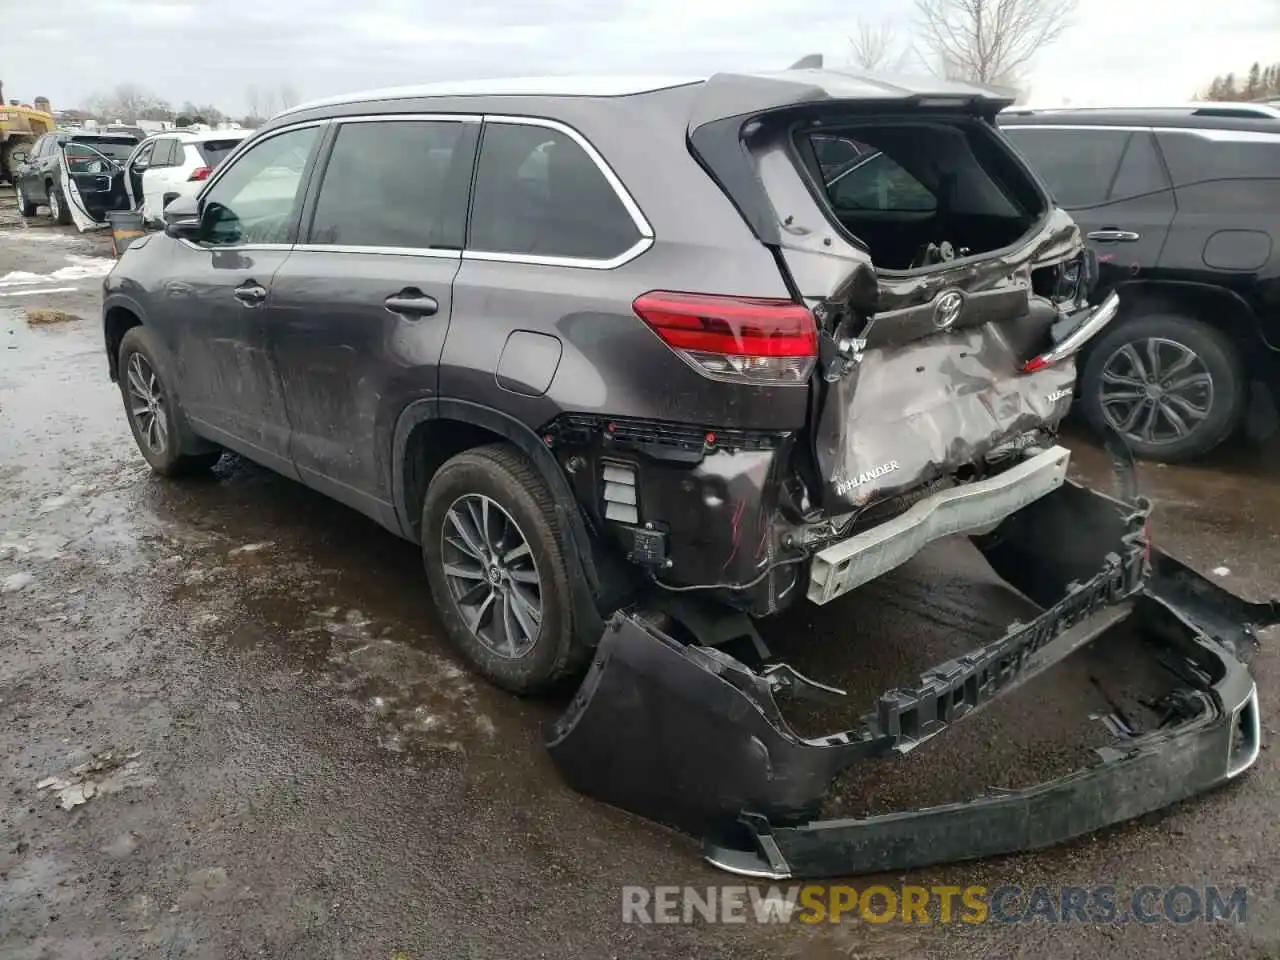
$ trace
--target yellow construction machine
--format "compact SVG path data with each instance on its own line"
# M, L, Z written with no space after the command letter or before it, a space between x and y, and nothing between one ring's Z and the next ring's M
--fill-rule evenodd
M4 100L2 83L0 83L0 183L13 183L21 159L30 152L31 146L41 136L56 129L48 98L36 97L32 104L24 104L19 99Z

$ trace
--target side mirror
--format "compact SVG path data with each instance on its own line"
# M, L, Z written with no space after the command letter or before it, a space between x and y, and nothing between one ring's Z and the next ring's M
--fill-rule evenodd
M22 150L13 150L10 154L11 161L14 166L24 164L27 162L29 156L27 152Z
M179 196L164 208L162 214L167 235L176 238L195 239L200 235L201 220L196 198L192 196Z

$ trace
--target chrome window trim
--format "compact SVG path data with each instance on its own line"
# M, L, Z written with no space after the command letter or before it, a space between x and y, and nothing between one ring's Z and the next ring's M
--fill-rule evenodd
M559 266L603 270L613 269L638 257L654 244L654 232L652 226L617 174L590 141L576 129L560 121L543 118L502 114L484 114L483 123L499 123L540 127L558 132L568 137L580 146L600 171L623 205L640 235L636 243L627 249L608 259L534 255L482 250L467 248L462 253L462 260L469 260L549 266Z
M463 254L460 250L441 248L396 247L388 246L332 244L302 243L293 245L291 249L302 252L391 255L459 260Z
M379 114L363 114L348 116L344 115L332 117L330 121L337 125L350 123L413 121L438 121L468 123L482 123L483 116L479 114L441 113L381 113Z
M301 129L329 124L329 118L296 123L270 131L260 137L256 135L251 135L242 140L239 146L220 164L214 175L196 196L197 207L203 203L205 197L239 158L240 154L245 153L260 143L279 135ZM267 251L274 250L292 250L296 244L245 244L201 245L180 237L180 242L192 249L200 251L245 250Z

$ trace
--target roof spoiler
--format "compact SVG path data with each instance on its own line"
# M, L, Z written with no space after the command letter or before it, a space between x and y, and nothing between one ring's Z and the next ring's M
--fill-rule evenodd
M822 69L824 65L823 55L820 53L814 53L803 57L787 68L791 70L810 69Z

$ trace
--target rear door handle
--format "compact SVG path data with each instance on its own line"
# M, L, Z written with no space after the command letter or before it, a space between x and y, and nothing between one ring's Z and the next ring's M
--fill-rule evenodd
M433 297L426 295L415 289L410 288L388 297L384 301L385 306L388 311L414 318L433 316L438 312L439 306L438 301Z
M1140 240L1140 234L1136 232L1110 228L1099 230L1087 233L1087 239L1100 242L1132 242Z
M235 297L247 306L255 306L263 302L267 296L267 290L256 282L250 281L236 288L234 292Z

